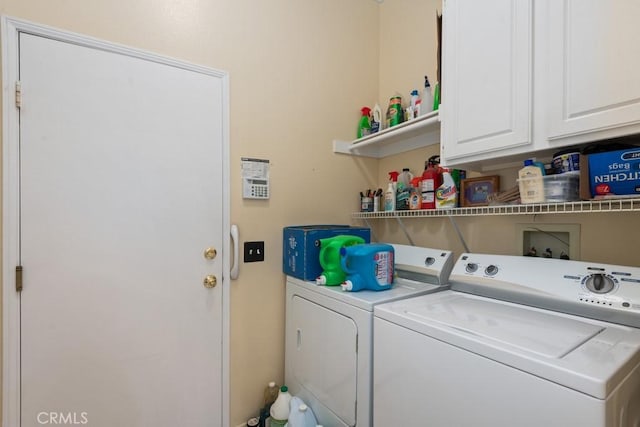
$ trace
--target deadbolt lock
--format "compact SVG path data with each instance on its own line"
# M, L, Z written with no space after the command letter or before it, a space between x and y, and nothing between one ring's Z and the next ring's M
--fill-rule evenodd
M217 252L215 248L209 247L204 252L204 257L209 260L211 260L215 258L217 254Z
M205 288L206 288L210 289L215 287L217 283L217 279L216 276L212 275L207 275L205 278L203 283Z

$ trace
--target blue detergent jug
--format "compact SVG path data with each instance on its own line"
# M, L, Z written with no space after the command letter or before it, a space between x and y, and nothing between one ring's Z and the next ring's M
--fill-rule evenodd
M346 280L340 285L344 291L358 291L366 289L378 291L392 288L394 276L394 247L388 244L379 243L375 244L363 244L341 248L340 252L341 256L341 267L347 274Z

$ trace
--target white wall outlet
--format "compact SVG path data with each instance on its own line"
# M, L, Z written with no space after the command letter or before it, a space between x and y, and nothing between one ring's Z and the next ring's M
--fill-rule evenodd
M516 224L516 229L517 243L516 250L518 254L532 256L569 259L574 260L580 260L580 224L541 224L533 223L531 224Z

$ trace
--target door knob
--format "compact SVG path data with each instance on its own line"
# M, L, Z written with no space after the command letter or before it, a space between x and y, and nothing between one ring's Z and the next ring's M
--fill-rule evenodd
M204 257L209 260L211 260L215 258L217 254L217 252L215 248L210 247L204 250Z
M204 279L203 283L205 288L206 288L210 289L215 287L217 283L217 279L216 276L212 275L207 275Z

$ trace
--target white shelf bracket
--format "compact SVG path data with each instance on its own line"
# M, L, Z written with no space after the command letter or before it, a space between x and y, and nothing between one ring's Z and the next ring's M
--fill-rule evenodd
M407 238L411 245L411 246L415 246L415 244L413 240L407 230L403 222L400 218L401 217L397 216L395 217L402 230Z
M458 226L453 217L454 216L448 215L449 218L464 248L467 253L471 252L468 247L461 232L460 231Z

